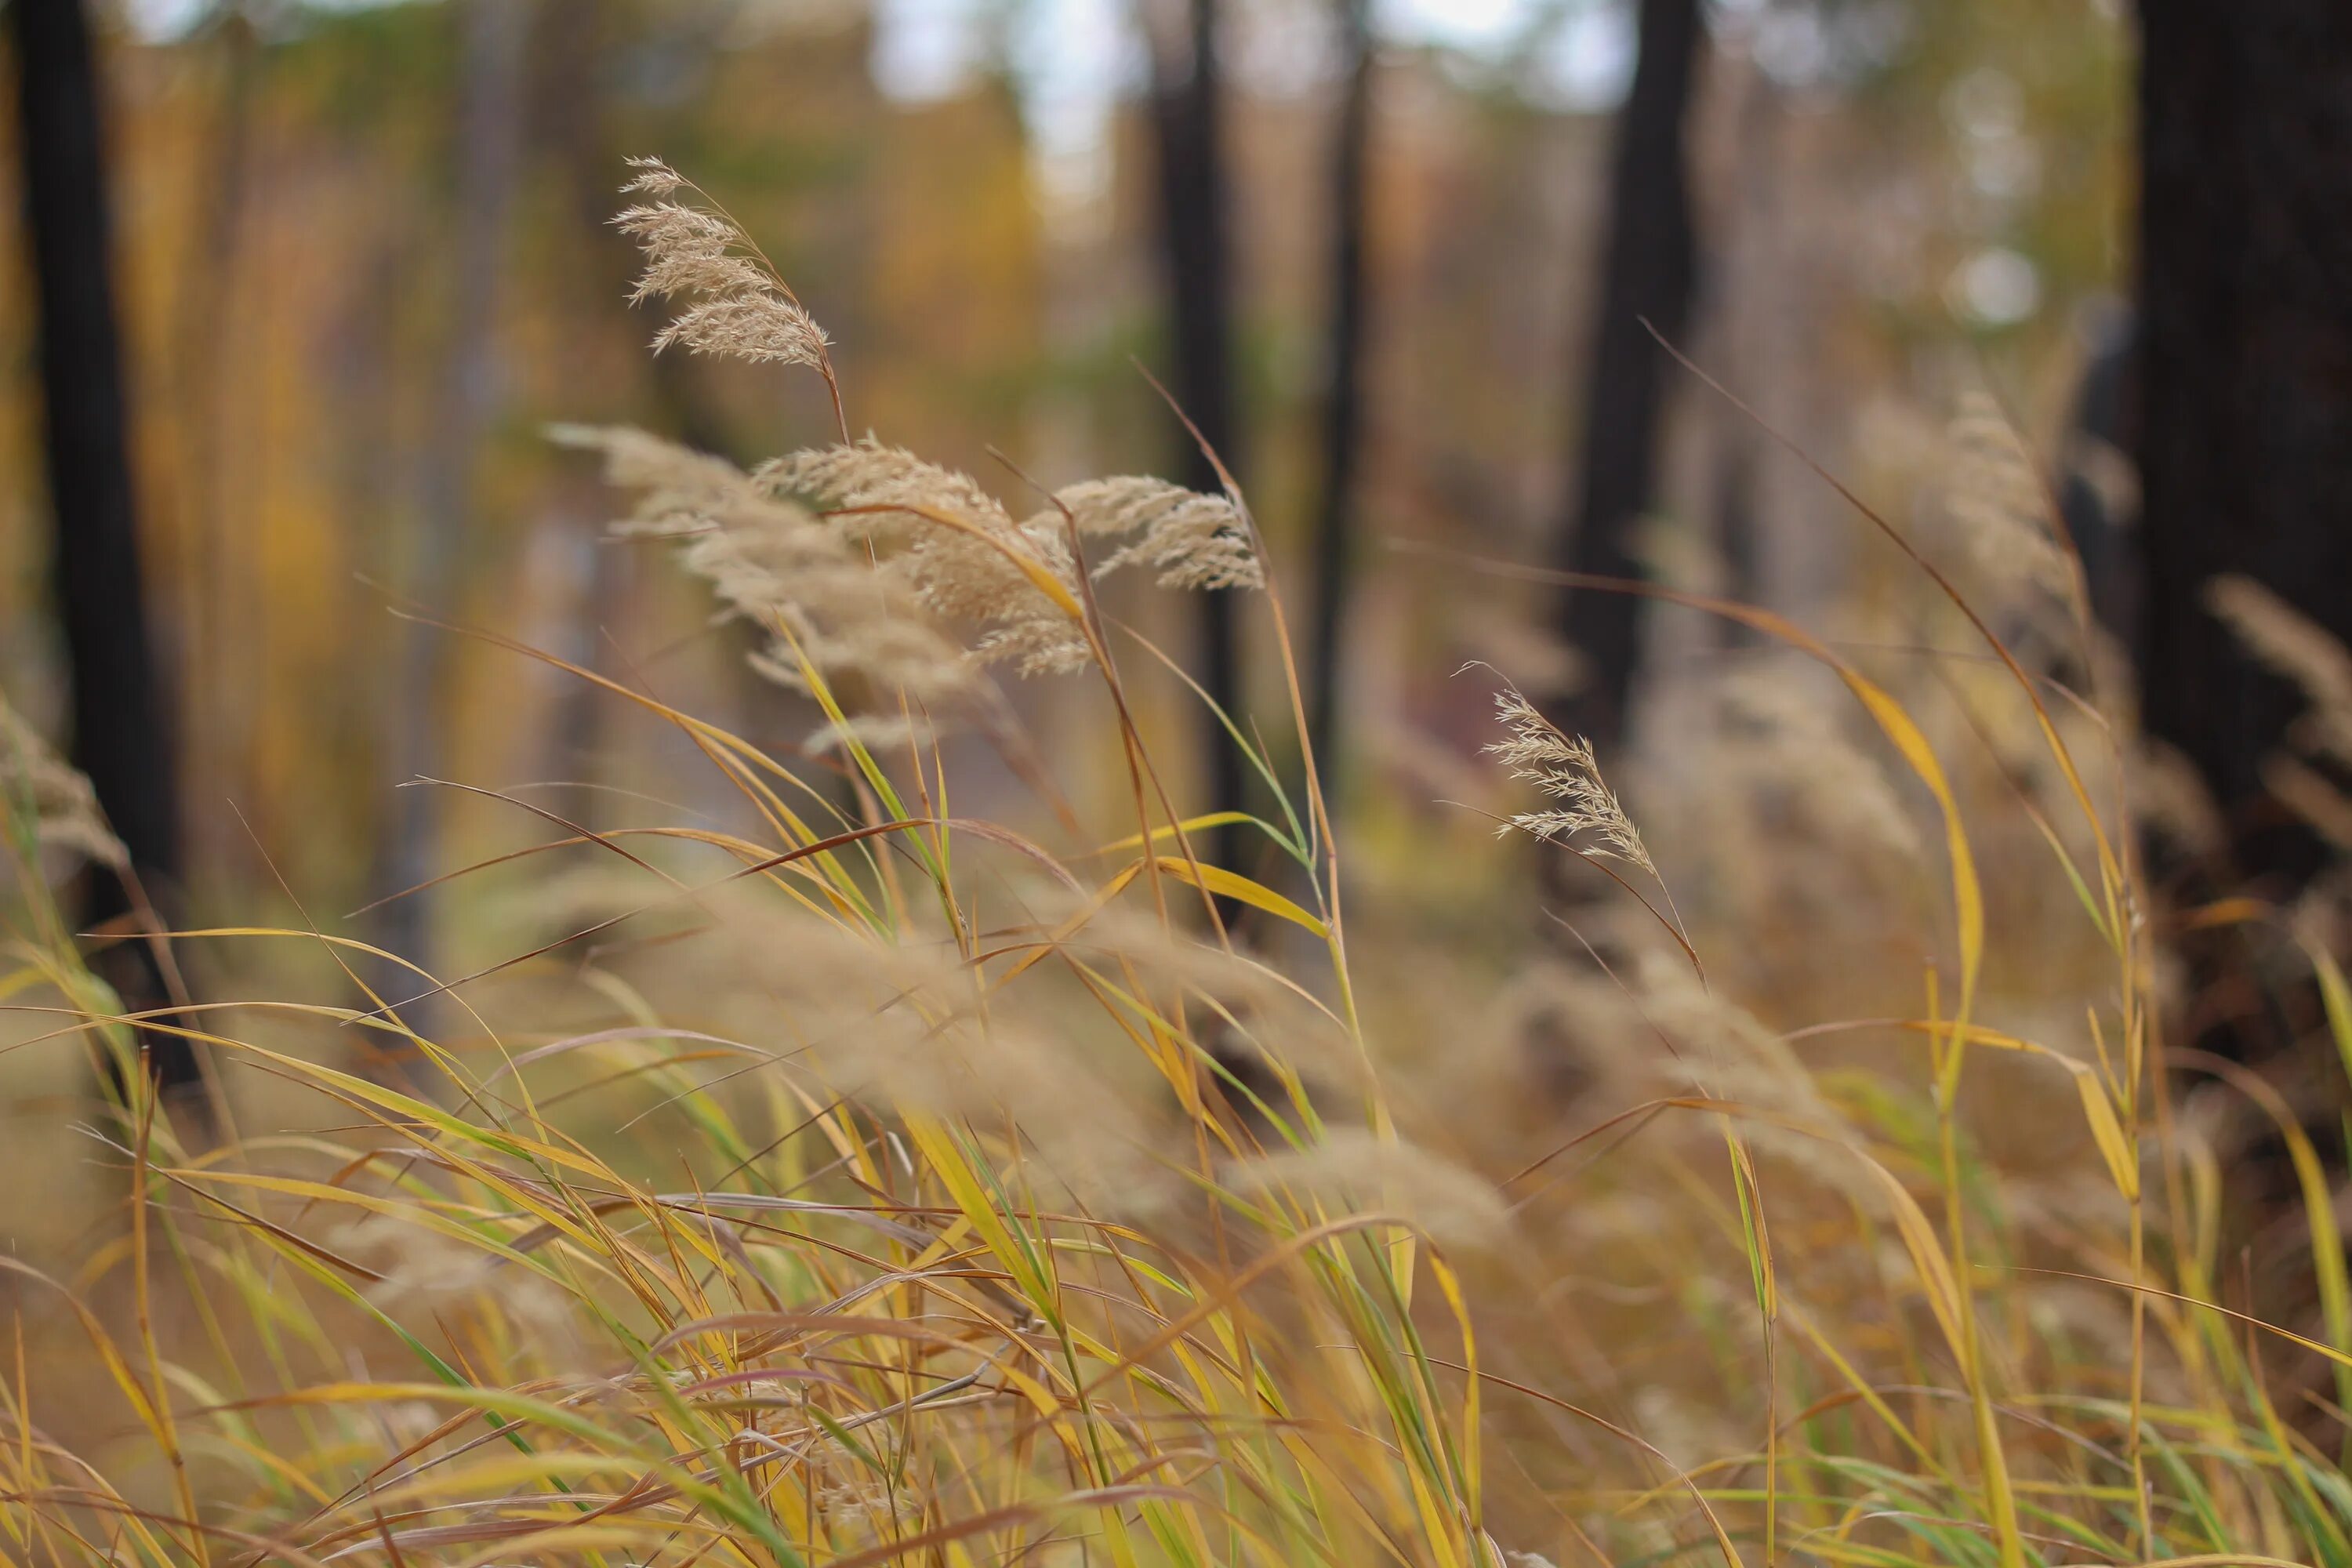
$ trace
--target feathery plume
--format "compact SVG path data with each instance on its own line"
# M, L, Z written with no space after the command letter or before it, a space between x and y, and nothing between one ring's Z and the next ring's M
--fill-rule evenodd
M803 689L802 661L825 673L855 672L884 690L899 690L921 706L947 704L973 693L977 679L964 651L934 623L918 593L895 571L877 568L851 534L723 461L635 430L565 426L551 432L562 443L602 453L610 482L638 496L631 515L615 525L618 534L674 541L686 569L710 583L729 612L765 627L772 640L751 659L760 672L791 688Z
M1789 1119L1789 1122L1821 1132L1842 1128L1841 1118L1790 1042L1737 1003L1700 984L1684 966L1652 954L1642 959L1635 978L1643 1017L1685 1047L1669 1057L1643 1058L1667 1093L1689 1089ZM1854 1170L1849 1157L1830 1142L1767 1120L1747 1127L1742 1135L1754 1147L1769 1152L1832 1191L1850 1184Z
M2186 755L2175 748L2147 737L2141 737L2127 774L2132 785L2131 806L2136 819L2145 827L2158 831L2195 856L2217 856L2224 850L2228 838L2227 826L2208 786Z
M599 437L617 471L635 463L649 481L635 530L692 536L687 560L743 612L782 614L805 655L866 667L919 665L931 658L929 634L886 649L878 620L859 616L860 644L828 638L813 607L826 601L814 582L784 582L790 572L841 567L838 553L817 546L812 529L860 547L891 585L939 620L978 627L977 659L1012 664L1024 675L1072 672L1090 663L1093 649L1072 606L1081 587L1067 528L1126 542L1096 569L1097 576L1134 563L1150 566L1161 586L1213 589L1262 586L1264 574L1248 523L1233 501L1140 477L1087 481L1058 493L1055 506L1020 521L972 479L872 439L844 443L772 459L748 477L674 449L663 452ZM649 198L615 218L646 257L631 298L687 300L653 342L761 363L808 363L834 383L824 334L740 225L724 211L681 198L699 189L659 158L634 158L625 193ZM775 675L796 664L772 653L763 668ZM713 531L714 510L734 519Z
M659 159L632 158L628 164L638 172L622 191L655 198L620 213L614 221L645 252L646 265L630 296L631 303L683 298L692 301L658 332L652 344L656 353L672 346L756 363L803 364L826 370L827 336L734 220L721 213L676 200L678 192L696 188Z
M37 845L67 850L119 871L129 865L128 850L107 825L89 779L60 758L33 727L4 699L0 699L0 809L19 817Z
M748 475L727 462L635 430L558 427L556 439L603 453L610 480L639 497L619 532L677 541L686 567L711 583L731 611L770 628L776 639L752 659L763 674L797 689L801 658L824 670L854 669L926 705L972 690L975 663L1007 662L1026 675L1076 671L1093 658L1082 625L1038 581L1058 584L1074 600L1078 580L1063 513L1053 509L1020 521L971 477L875 441L802 450L770 461ZM1168 584L1233 585L1257 581L1256 563L1232 504L1152 480L1118 479L1071 487L1082 531L1141 537L1100 570L1148 557ZM979 626L982 635L968 654L949 637L942 623Z
M1024 675L1069 672L1086 666L1092 654L1079 624L1034 581L1024 563L1076 594L1076 571L1057 519L1019 523L971 478L868 438L855 445L807 449L763 464L753 478L766 492L781 497L805 496L832 510L835 521L887 558L929 610L944 620L984 627L976 653L982 661L1010 661Z
M1515 686L1496 694L1496 718L1513 731L1509 739L1483 748L1502 762L1513 777L1532 784L1554 804L1541 810L1515 814L1500 831L1517 829L1586 854L1616 858L1656 877L1656 869L1633 822L1602 778L1590 743L1584 738L1569 736L1538 712Z
M2031 583L2070 603L2076 590L2074 569L2066 551L2051 531L2049 493L2021 441L1995 400L1980 392L1965 394L1947 435L1954 454L1946 493L1946 508L1976 563L1998 583Z
M2352 799L2315 769L2289 756L2272 756L2262 764L2261 774L2265 788L2338 850L2352 849Z
M1747 785L1751 803L1790 814L1825 843L1855 845L1904 859L1920 853L1919 838L1900 798L1874 758L1854 742L1828 707L1809 699L1805 688L1780 670L1757 669L1738 673L1723 684L1723 710L1734 734L1721 750L1723 773Z
M1351 1213L1387 1213L1404 1218L1444 1245L1492 1246L1508 1232L1508 1213L1496 1189L1483 1178L1424 1148L1383 1138L1358 1129L1337 1129L1311 1147L1276 1152L1236 1163L1228 1174L1237 1187L1270 1195L1280 1194Z
M1227 497L1202 494L1151 477L1121 477L1081 482L1055 491L1055 500L1086 535L1130 537L1132 541L1094 568L1097 578L1131 564L1150 565L1161 587L1211 589L1263 587L1264 572L1244 519Z
M2299 736L2341 761L2352 763L2352 656L2339 641L2271 590L2248 576L2231 574L2216 579L2207 590L2207 603L2260 664L2304 689L2312 707L2298 726Z
M625 159L625 165L639 172L630 182L622 187L624 194L646 194L658 196L670 195L687 184L684 178L667 165L664 160L655 156L631 156Z
M808 448L767 461L754 470L753 479L773 493L817 496L832 506L899 510L907 525L918 524L923 510L949 512L993 535L1011 535L1016 524L1000 502L969 475L925 461L905 449L887 447L870 437L854 445Z

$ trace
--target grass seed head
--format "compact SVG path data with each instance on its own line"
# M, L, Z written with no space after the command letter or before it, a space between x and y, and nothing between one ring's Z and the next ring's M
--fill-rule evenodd
M65 762L13 706L0 698L0 810L21 816L37 846L67 851L112 869L122 869L130 864L127 850L105 821L89 778Z
M1009 662L1024 675L1070 672L1087 667L1092 655L1083 629L1031 574L1039 572L1075 595L1077 574L1059 530L1017 524L1002 504L969 476L868 438L855 445L805 449L764 464L755 476L762 489L778 496L798 496L829 510L835 525L867 546L932 615L948 623L982 628L974 652L981 662Z
M2074 565L2052 528L2050 492L2017 432L1995 400L1980 392L1964 395L1948 433L1952 456L1946 486L1946 510L1976 565L1997 585L2029 584L2069 604L2076 592Z
M638 173L622 190L656 198L624 211L613 221L642 248L646 263L629 298L633 304L654 299L688 301L653 340L656 353L672 347L755 363L824 366L829 340L732 217L675 198L693 186L658 159L631 159Z
M1511 731L1509 739L1483 748L1500 761L1513 777L1533 784L1553 804L1542 809L1517 814L1499 831L1518 830L1542 840L1566 845L1583 853L1615 858L1655 876L1655 867L1633 822L1603 778L1589 741L1567 734L1538 713L1517 688L1508 688L1496 695L1496 716Z
M1427 1149L1355 1129L1338 1129L1311 1147L1272 1153L1238 1163L1228 1171L1228 1180L1238 1188L1267 1196L1279 1197L1340 1214L1388 1214L1405 1218L1443 1245L1474 1247L1493 1247L1508 1233L1508 1215L1503 1199L1491 1183Z
M2311 707L2293 738L2341 762L2352 764L2352 652L2273 591L2249 577L2232 574L2217 578L2207 590L2207 603L2261 665L2303 689Z
M1150 566L1161 587L1186 589L1261 588L1265 574L1245 520L1227 497L1202 494L1150 477L1122 477L1080 482L1055 492L1055 499L1085 534L1128 539L1129 542L1093 568L1097 576L1106 575L1129 564Z

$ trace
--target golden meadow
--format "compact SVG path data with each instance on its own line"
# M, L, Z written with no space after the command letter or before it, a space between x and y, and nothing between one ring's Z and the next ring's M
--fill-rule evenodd
M2170 924L2235 929L2317 984L2348 1064L2352 1001L2313 931L2327 907L2160 906L2138 866L2145 839L2202 832L2199 803L2138 742L2024 450L1994 409L1972 406L1908 480L1945 495L1951 575L1854 498L1853 527L1900 544L1898 589L1967 650L1889 686L1807 629L1744 606L1675 595L1757 650L1719 694L1725 719L1628 810L1580 738L1555 731L1499 670L1492 764L1519 779L1514 855L1570 858L1600 874L1528 943L1433 937L1393 884L1355 884L1307 741L1280 584L1268 580L1246 500L1129 477L1047 489L1010 469L986 483L861 438L823 331L733 218L667 164L639 163L623 224L646 252L639 296L670 310L658 344L821 378L837 420L813 446L748 471L633 430L556 430L606 471L628 548L667 552L758 639L755 668L823 712L809 745L778 755L633 685L467 630L658 718L737 801L731 821L634 801L635 826L593 830L520 793L531 846L446 878L497 877L499 960L436 976L316 923L177 931L165 951L286 950L325 977L315 1000L245 996L130 1018L81 963L49 879L111 843L79 781L11 720L9 1002L25 1053L111 1064L116 1102L71 1135L119 1205L63 1268L0 1258L18 1280L0 1386L0 1542L35 1563L1315 1564L2352 1563L2352 1490L2339 1465L2352 1323L2325 1154L2260 1079L2168 1048ZM1127 684L1174 666L1096 593L1111 574L1245 597L1282 653L1286 734L1223 715L1272 805L1241 823L1275 870L1255 876L1203 858L1227 815L1185 817ZM2266 1322L2239 1250L2224 1122L2273 1123L2297 1187L2288 1255L2309 1312ZM2227 590L2232 620L2348 734L2352 661L2242 584ZM1013 694L1028 676L1091 689L1086 755L1125 785L1116 812L1065 798L1071 744L1036 745ZM142 1031L186 1033L209 1057L207 1103L161 1105L135 1063ZM965 815L956 760L981 746L1027 786L1023 827ZM305 1113L247 1131L257 1085Z

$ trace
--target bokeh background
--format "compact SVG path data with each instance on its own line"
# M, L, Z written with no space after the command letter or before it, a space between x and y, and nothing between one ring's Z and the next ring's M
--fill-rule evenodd
M396 616L401 608L512 637L773 742L798 739L812 717L741 668L742 639L645 551L603 540L612 504L585 464L543 439L551 421L635 422L747 461L829 435L814 378L646 354L659 316L625 304L633 256L609 226L626 154L659 153L737 213L835 338L852 426L1021 490L994 451L1049 485L1099 472L1185 472L1186 445L1138 367L1180 381L1152 97L1155 73L1184 73L1187 15L1121 0L478 0L372 5L142 0L94 9L146 598L178 754L183 919L245 918L290 887L324 919L503 843L513 813L439 792L420 810L395 785L420 773L497 786L567 780L675 794L677 736L551 668ZM1737 0L1706 8L1685 121L1699 268L1679 345L1810 455L1840 472L1939 428L1963 391L1990 391L2055 450L2123 279L2128 143L2124 22L2097 0ZM1552 599L1393 546L1547 563L1576 515L1611 195L1611 134L1634 66L1633 7L1606 0L1381 0L1370 8L1362 228L1361 426L1345 504L1359 570L1346 590L1336 776L1368 873L1396 839L1486 832L1438 797L1493 801L1472 762L1487 731L1485 686L1450 678L1474 658L1542 687L1559 660ZM1232 458L1303 622L1312 597L1333 385L1334 164L1351 62L1347 8L1307 0L1224 0L1218 17L1231 278ZM1745 415L1670 370L1641 554L1668 579L1731 592L1834 632L1880 566L1823 487ZM14 191L0 199L0 689L53 735L63 725L29 286ZM1647 629L1639 710L1661 715L1731 658L1667 616ZM1278 695L1268 648L1251 627L1242 662L1257 699Z
M188 1007L241 1045L206 1089L170 1101L195 1147L214 1110L289 1169L337 1161L352 1108L298 1081L320 1061L402 1077L346 1012L423 984L323 932L467 984L412 1016L459 1052L519 1046L539 1090L633 1183L740 1175L678 1104L782 1106L786 1085L681 1052L677 1095L562 1054L611 1030L778 1040L840 998L804 924L605 919L645 891L572 827L770 832L679 710L771 753L844 821L883 815L819 736L823 715L751 664L760 639L651 541L613 533L628 505L551 426L635 425L743 465L836 438L816 374L648 352L667 310L628 303L640 258L614 224L632 156L658 154L741 224L832 337L846 428L975 475L1024 516L1040 488L1132 472L1216 484L1179 405L1236 477L1263 534L1339 843L1352 1017L1403 1134L1517 1226L1478 1309L1500 1365L1637 1422L1683 1465L1738 1453L1817 1389L1747 1341L1748 1188L1724 1186L1712 1128L1664 1130L1549 1164L1662 1094L1735 1100L1769 1128L1780 1277L1887 1387L1949 1394L1888 1301L1908 1268L1795 1127L1832 1125L1999 1244L1956 1264L2034 1388L2130 1401L2087 1429L2121 1445L2147 1393L2190 1446L2262 1415L2289 1472L2275 1415L2222 1324L2172 1307L2203 1295L2301 1333L2255 1356L2324 1474L2351 1398L2352 1291L2342 1267L2348 1014L2333 961L2352 941L2352 33L2339 0L6 0L0 137L0 698L90 774L160 923L218 934L124 942L150 911L61 853L44 865L74 923L47 926L40 877L0 917L0 1241L120 1292L131 1237L96 1067L58 1019L78 939L131 1005ZM1134 722L1181 814L1279 809L1203 715L1200 682L1298 798L1307 770L1266 597L1105 586ZM1103 688L1004 676L1005 695L1069 811L975 735L942 742L953 816L1015 826L1092 880L1136 823L1120 725ZM1657 860L1623 882L1495 828L1537 797L1488 755L1506 681L1586 735ZM1167 1105L1157 1084L1101 1090L1084 1008L1039 1015L1055 1133ZM1889 694L1877 722L1771 626L1542 580L1551 567L1743 603L1799 626ZM2184 1482L2179 1542L2303 1556L2263 1457L2224 1527ZM2079 1468L2097 1444L2032 1417L2056 1490L2148 1557L2160 1537ZM1208 856L1305 903L1326 895L1246 832L1215 832ZM1588 1439L1528 1426L1502 1447L1535 1482L1589 1465ZM1018 879L958 849L971 909L1033 933ZM1265 921L1241 945L1328 998L1326 954ZM2120 1279L2178 1284L2154 1375ZM2132 1138L2168 1181L2161 1234L2144 1235ZM708 870L707 845L651 838L642 871ZM1948 1006L1985 1030L1960 1110ZM1950 808L1984 877L1981 952L1968 897ZM26 774L11 720L0 779Z
M1198 416L1248 494L1297 637L1361 942L1392 954L1390 1037L1473 1107L1456 1019L1560 944L1538 910L1580 890L1493 827L1525 795L1486 757L1496 681L1516 681L1591 734L1732 993L1782 1026L1911 1010L1920 959L1949 934L1900 816L1823 672L1710 616L1512 579L1493 564L1569 565L1759 604L1830 638L1917 709L2008 822L1987 843L2038 868L1994 889L2021 1016L2079 1035L2072 963L2088 950L2016 791L2055 789L2021 704L1984 689L1969 629L1811 468L1822 464L1920 542L2046 669L2078 679L2064 616L1982 519L1987 418L2086 509L2086 544L2116 537L2133 502L2109 397L2130 280L2130 25L2102 0L439 0L379 4L147 0L86 6L109 240L139 598L105 575L81 636L115 648L143 630L157 678L149 719L110 695L76 721L55 518L44 473L44 384L24 186L0 199L0 693L93 772L163 921L181 928L318 928L454 977L534 948L575 867L515 856L566 823L747 824L740 791L635 691L720 725L824 780L839 759L800 754L823 716L746 663L758 639L647 542L610 536L625 505L551 425L632 423L744 463L835 437L824 384L811 374L647 352L664 311L627 303L637 257L613 226L630 155L660 154L735 214L833 336L849 427L972 473L1009 500L1103 473L1214 483L1153 381ZM1246 603L1223 668L1199 597L1116 584L1107 608L1227 700L1295 788L1300 763L1269 619ZM96 1083L74 1052L24 1050L5 1061L11 1136L37 1148L11 1234L68 1245L109 1202L68 1125ZM1105 700L1087 682L1007 681L1008 695L1085 824L1124 819L1128 785ZM1129 647L1135 713L1184 813L1268 805L1177 676ZM352 978L313 946L215 941L174 944L194 996L350 999ZM989 746L950 742L959 816L1012 823L1084 853ZM1531 1081L1575 1093L1575 1053L1508 1019L1483 1026L1497 1104ZM239 1072L252 1126L319 1115ZM1681 15L1684 30L1649 52L1685 69L1641 74L1637 20ZM9 120L1 181L60 164ZM98 876L67 899L86 929L124 928ZM509 1022L536 1031L570 1017L526 983ZM1279 882L1258 841L1229 832L1213 853ZM131 949L116 984L163 1000ZM414 980L362 962L359 976L399 996ZM1675 366L1643 320L1729 392ZM110 780L83 740L121 741ZM1199 136L1206 54L1215 148Z

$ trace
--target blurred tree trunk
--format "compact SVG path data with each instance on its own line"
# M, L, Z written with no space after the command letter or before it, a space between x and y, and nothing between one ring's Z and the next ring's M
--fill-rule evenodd
M615 0L571 0L563 7L541 6L531 40L533 163L551 171L568 226L566 251L582 258L576 279L586 287L565 306L591 342L626 341L629 362L646 381L631 380L596 417L644 419L698 450L730 456L724 423L686 353L647 354L639 321L625 307L642 260L638 249L611 221L628 201L621 195L629 151L617 140L614 83L616 67L628 49L647 47L645 33L630 27L630 8ZM627 614L635 555L607 538L600 521L610 500L602 479L583 473L581 487L593 499L558 526L592 526L574 625L562 653L587 668L607 661L606 636ZM567 679L555 704L546 777L575 777L592 791L603 771L612 700L586 680ZM772 701L778 689L738 661L731 666L743 688ZM625 415L626 408L648 402L651 415Z
M1765 590L1758 502L1758 458L1756 442L1748 429L1729 430L1718 453L1713 476L1716 538L1724 571L1721 593L1732 602L1757 606L1764 601ZM1754 647L1759 635L1743 623L1727 623L1719 631L1727 647Z
M1187 0L1187 50L1153 32L1152 118L1157 138L1160 228L1175 353L1173 397L1230 470L1240 470L1232 354L1234 312L1217 40L1218 0ZM1234 595L1225 591L1197 595L1202 655L1201 685L1237 724L1241 686ZM1205 717L1202 734L1209 784L1205 810L1241 809L1245 790L1244 762L1213 717ZM1213 468L1189 437L1181 434L1179 479L1189 487L1213 493L1221 488ZM1213 835L1211 857L1222 865L1234 866L1244 840L1228 826Z
M2126 650L2139 647L2144 633L2140 602L2144 576L2136 473L2126 452L2138 399L2132 313L2119 306L2092 328L2090 352L2076 385L2073 409L2059 454L2059 511L2082 565L2092 619Z
M1310 742L1328 800L1336 796L1339 770L1337 728L1343 673L1341 638L1355 550L1353 523L1364 416L1364 360L1367 306L1366 220L1370 124L1375 51L1370 19L1370 0L1334 0L1346 72L1332 157L1328 339L1328 375L1323 432L1323 487L1314 537L1315 616L1308 660L1312 688L1308 710Z
M1697 270L1685 150L1685 120L1703 30L1700 0L1640 0L1636 73L1619 120L1610 195L1610 227L1580 415L1580 478L1560 536L1559 564L1569 571L1622 578L1639 576L1633 533L1653 502L1667 360L1650 335L1650 327L1674 342L1688 321ZM1605 758L1623 736L1640 643L1642 601L1627 594L1568 589L1559 607L1560 635L1579 658L1578 686L1555 706L1561 727L1588 736Z
M2352 643L2352 6L2340 0L2141 0L2141 195L2137 353L2143 580L2140 700L2146 729L2186 755L2212 793L2227 827L2224 862L2178 868L2182 903L2256 881L2266 895L2288 902L2329 864L2329 847L2266 788L2266 769L2284 749L2306 697L2256 664L2212 611L2208 595L2219 576L2251 577L2343 643ZM2191 1005L2175 1033L2215 1056L2259 1064L2340 1182L2344 1079L2302 954L2258 942L2251 931L2178 931ZM2266 1126L2231 1136L2215 1151L2231 1173L2231 1221L2222 1247L2246 1258L2247 1311L2313 1331L2320 1321L2307 1242L2278 1243L2308 1235L2300 1159ZM2325 1386L2322 1370L2298 1358L2273 1365L2281 1409L2300 1409ZM2305 1431L2315 1440L2327 1426L2320 1400Z
M571 239L588 263L581 271L594 291L578 306L588 322L617 331L635 326L623 309L637 266L635 247L610 222L620 208L625 154L615 143L609 121L607 60L616 29L611 0L579 0L562 12L541 11L533 50L539 79L534 87L543 153L553 163L569 216ZM599 529L590 542L574 634L565 654L587 668L600 661L599 639L618 620L625 595L625 554L609 547ZM603 747L603 694L586 680L572 679L561 691L551 729L549 778L573 776L593 784ZM656 367L673 365L677 356L656 356Z
M2352 6L2342 0L2142 0L2139 436L2146 564L2142 665L2146 726L2193 762L2230 820L2238 868L2292 895L2322 867L2325 848L2266 794L2262 772L2305 700L2254 664L2207 606L2210 584L2227 573L2251 576L2340 639L2352 643Z
M529 0L464 0L458 107L451 155L457 192L448 314L435 420L421 469L404 595L431 616L457 614L464 549L473 521L472 473L498 405L497 297L519 159L524 45L529 36ZM387 850L387 893L416 887L445 868L436 864L440 790L408 781L440 774L450 698L446 671L448 633L412 625L406 630L392 720L392 743L403 783ZM400 957L434 966L432 895L412 894L389 903L383 944Z
M73 761L89 777L142 885L160 892L176 875L179 847L175 766L144 598L128 442L122 359L113 297L110 228L94 43L81 0L17 0L8 10L16 48L26 223L36 280L47 481L55 521L53 575L56 607L65 648ZM133 942L108 975L134 1007L160 1004L165 992L150 947ZM128 893L116 879L92 871L81 917L95 926L131 913ZM156 1037L146 1042L156 1072L170 1086L195 1079L194 1054L184 1041Z
M173 385L183 415L178 470L187 567L183 571L181 634L184 641L184 700L188 725L184 751L193 800L205 801L239 795L237 763L252 728L250 683L233 679L245 582L239 570L251 557L230 535L223 457L230 447L236 333L237 262L247 201L261 43L243 0L217 0L206 26L221 82L200 172L204 193L193 202L199 237L183 261L173 309ZM196 813L190 855L200 876L215 855L207 814Z
M1782 92L1753 58L1752 46L1726 60L1722 71L1711 77L1724 99L1716 124L1723 199L1710 240L1710 269L1720 268L1721 285L1708 289L1706 328L1696 329L1700 352L1727 384L1747 388L1748 396L1761 396L1775 378L1788 378L1771 363L1772 323L1758 318L1786 314L1790 302L1772 286L1789 264L1770 252L1775 218L1788 193ZM1723 572L1717 591L1732 602L1761 606L1769 596L1762 439L1756 417L1720 398L1707 404L1709 496L1715 542ZM1718 647L1737 648L1758 646L1761 636L1745 624L1725 621L1714 629ZM1695 149L1693 161L1705 165L1710 153Z

